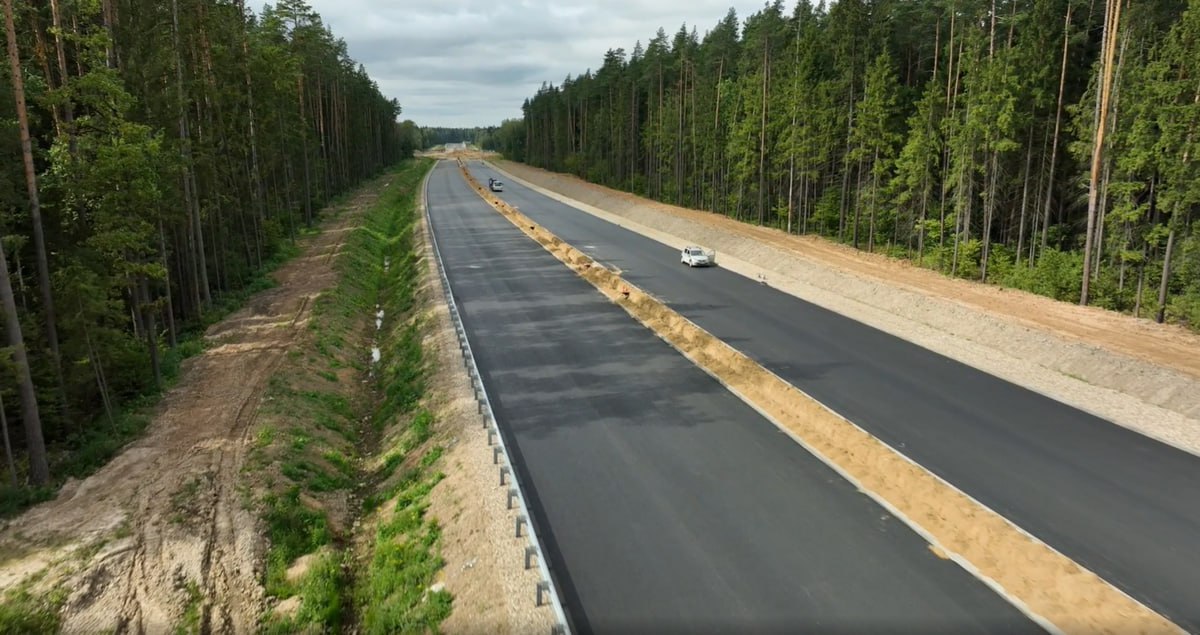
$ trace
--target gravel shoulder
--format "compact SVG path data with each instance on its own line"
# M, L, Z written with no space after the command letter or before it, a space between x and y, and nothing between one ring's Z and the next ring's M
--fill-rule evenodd
M1175 325L1163 325L1101 309L1071 305L1024 292L946 277L898 260L858 251L817 238L789 235L777 230L747 225L716 214L666 205L563 175L507 161L493 161L510 178L566 203L674 247L694 242L716 250L722 266L989 373L1200 456L1200 336Z
M441 555L445 563L438 579L454 597L453 611L441 626L448 633L492 633L496 634L550 632L555 617L549 605L535 606L535 588L540 579L537 568L524 569L522 564L527 538L515 536L516 512L505 507L507 487L500 485L498 467L492 464L492 450L461 355L443 289L439 283L429 227L423 213L420 230L424 276L422 295L428 299L423 319L427 325L424 347L436 368L429 378L427 407L435 414L439 443L447 448L437 466L446 476L430 493L430 513L441 526Z

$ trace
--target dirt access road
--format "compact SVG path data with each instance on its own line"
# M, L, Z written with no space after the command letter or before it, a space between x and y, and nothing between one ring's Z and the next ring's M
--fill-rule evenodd
M207 351L185 363L181 380L159 404L147 433L92 477L65 485L57 499L34 508L0 529L0 591L43 571L47 574L32 588L38 592L62 583L69 593L61 615L65 632L162 632L181 624L188 609L203 632L254 632L265 606L259 574L264 545L246 485L239 483L250 427L269 380L291 344L303 333L315 297L335 283L334 257L386 181L377 181L335 210L320 232L302 242L302 253L273 274L279 286L252 297L248 305L206 331Z

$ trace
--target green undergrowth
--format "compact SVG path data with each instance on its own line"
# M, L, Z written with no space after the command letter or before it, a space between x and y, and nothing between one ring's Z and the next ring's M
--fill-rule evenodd
M433 416L420 408L428 369L422 345L422 325L417 314L420 274L413 233L419 221L415 196L431 160L407 161L371 186L381 193L376 203L363 214L361 226L348 236L335 264L339 282L315 301L308 336L287 353L287 360L271 379L259 416L247 469L259 485L256 498L269 543L264 581L265 591L281 605L264 616L263 630L274 634L307 631L405 632L434 629L449 612L450 596L426 592L442 562L437 554L438 528L424 517L428 492L441 476L431 470L441 450L432 444ZM381 362L371 364L371 344L381 348ZM376 310L384 310L383 328L376 334ZM354 536L356 524L371 537Z
M48 589L40 588L43 584L42 576L35 575L5 593L0 600L0 634L47 634L60 632L60 609L66 600L68 592L61 585Z

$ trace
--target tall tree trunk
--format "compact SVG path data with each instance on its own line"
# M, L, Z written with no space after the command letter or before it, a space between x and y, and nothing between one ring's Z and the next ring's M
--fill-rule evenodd
M68 80L67 67L62 35L63 30L58 0L50 0L53 26L55 30L54 35L57 65L60 77L60 85L65 87ZM63 104L63 116L68 136L68 142L71 153L75 153L75 142L73 126L74 119L73 112L73 100L68 95Z
M172 0L172 32L175 61L178 129L181 144L180 149L184 170L183 176L185 204L188 208L193 248L191 256L194 263L194 271L198 274L196 282L204 309L211 307L211 293L208 279L206 257L204 249L203 232L200 220L197 185L194 176L194 166L191 153L189 128L187 114L187 99L183 87L183 59L179 32L178 9L178 0Z
M768 98L770 78L769 37L764 41L763 60L763 75L760 132L759 136L758 195L758 223L761 227L764 223L766 201L765 203L766 176L765 165L766 143L766 133L768 113Z
M1143 297L1146 274L1145 260L1146 256L1146 248L1143 246L1142 254L1143 262L1140 263L1138 269L1138 277L1135 294L1135 302L1133 310L1133 315L1136 319L1140 317L1141 306Z
M862 158L860 158L857 166L856 175L856 184L853 198L854 200L854 207L852 237L852 243L855 249L859 249L859 233L861 213L862 192L863 164Z
M46 80L48 90L52 91L61 87L65 80L65 75L56 86L55 76L50 67L47 49L43 35L43 29L36 13L30 15L30 23L26 30L32 30L34 34L34 54ZM63 118L58 107L49 108L53 121L56 134L60 137L66 137L66 132Z
M714 136L719 139L721 100L721 94L723 74L724 57L718 63L718 72L714 103L714 121L713 126ZM715 163L714 168L714 181L712 185L712 198L713 202L710 208L714 211L718 211L718 204L720 189L719 176L722 164L721 158L722 154L721 148L718 141L714 146Z
M1092 153L1089 187L1087 221L1081 280L1081 292L1080 305L1087 305L1089 301L1092 251L1096 233L1097 207L1100 190L1099 180L1101 176L1113 72L1115 51L1121 10L1122 0L1108 0L1109 9L1106 14L1103 57L1101 69L1102 77L1099 101L1099 115L1096 123Z
M851 82L849 98L849 107L847 113L847 125L846 140L843 155L842 185L839 209L839 229L838 240L844 243L847 207L849 203L850 154L853 131L854 109L854 86Z
M1018 232L1018 240L1015 257L1015 266L1020 267L1023 254L1026 229L1027 208L1029 189L1029 178L1032 161L1032 155L1033 131L1031 127L1027 144L1027 148L1026 159L1022 175L1022 198L1020 208L1020 216Z
M247 119L251 156L251 170L252 196L256 212L260 219L264 217L263 198L264 200L263 186L259 166L258 143L256 125L256 115L253 88L250 71L250 56L248 40L248 36L246 32L244 0L237 0L237 5L239 12L239 25L241 44L243 55L242 63L243 76L247 99Z
M1053 197L1052 195L1055 182L1055 173L1061 126L1070 37L1070 24L1072 12L1072 5L1068 3L1064 24L1062 58L1054 127L1049 164L1049 175L1047 180L1043 212L1041 234L1041 251L1047 249L1049 221ZM1032 257L1030 262L1032 266Z
M49 481L49 470L35 390L29 367L25 346L10 279L6 256L3 247L3 241L0 241L0 303L3 307L8 342L12 349L12 358L19 386L22 418L26 435L26 445L30 463L30 478L33 485L38 486L46 485ZM10 0L3 0L10 34L13 24Z
M998 152L992 151L989 162L986 191L987 204L985 210L982 232L983 241L981 259L981 281L987 281L988 266L990 255L992 228L995 212L995 200L997 193L998 169Z
M19 485L15 462L10 439L7 420L2 395L0 395L0 431L3 435L3 440L7 465L9 473L11 486L15 488Z
M868 252L873 254L876 222L876 214L878 190L878 176L875 172L875 167L878 161L878 151L876 150L873 155L871 167L871 182L872 186L871 193L871 206L869 210Z
M166 287L165 292L166 305L164 314L167 322L169 341L169 346L173 349L177 347L177 337L174 313L171 282L171 271L168 261L164 228L161 218L158 223L159 233L159 250L160 260L165 272L164 282Z
M1162 324L1165 320L1165 315L1167 300L1167 296L1171 271L1171 262L1173 255L1176 231L1172 228L1169 232L1168 239L1164 256L1158 296L1158 306L1155 319L1157 323Z
M65 406L65 394L54 301L51 284L41 211L36 171L34 162L22 72L15 26L12 0L3 0L10 74L17 113L24 169L38 269L39 285L42 297L47 339L58 384ZM38 433L40 441L40 423Z
M157 341L157 333L156 312L150 308L150 298L146 276L141 276L137 286L138 310L142 313L144 322L144 333L156 389L162 390L162 377L160 360Z
M201 300L200 285L200 274L198 268L198 260L196 256L196 244L194 230L189 209L185 227L186 243L187 248L185 252L190 275L189 280L189 290L192 301L192 306L197 317L203 312L204 306ZM184 174L185 197L190 197L190 183Z
M91 364L98 389L101 396L101 401L105 411L106 416L111 426L115 426L115 421L113 417L113 408L103 370L103 366L90 336L90 331L85 322L83 328L85 343L87 347L89 363ZM82 315L82 304L80 301L79 306L80 312Z
M308 134L308 124L304 102L304 76L301 72L297 77L298 104L299 110L304 173L304 190L305 194L304 210L306 226L312 227L314 221L312 211L311 171L310 166Z

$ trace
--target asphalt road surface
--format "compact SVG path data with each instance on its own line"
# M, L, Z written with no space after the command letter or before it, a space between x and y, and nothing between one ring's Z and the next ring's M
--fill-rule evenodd
M1036 625L962 568L933 554L926 542L718 384L487 206L464 182L453 163L442 162L430 176L428 198L434 233L502 433L530 496L529 504L575 631L608 633L745 632L1038 632Z
M564 240L605 263L619 267L627 279L903 453L1189 631L1200 632L1200 457L1192 455L718 267L693 270L680 264L678 251L558 202L508 180L502 198ZM498 172L473 163L472 174L483 182Z

